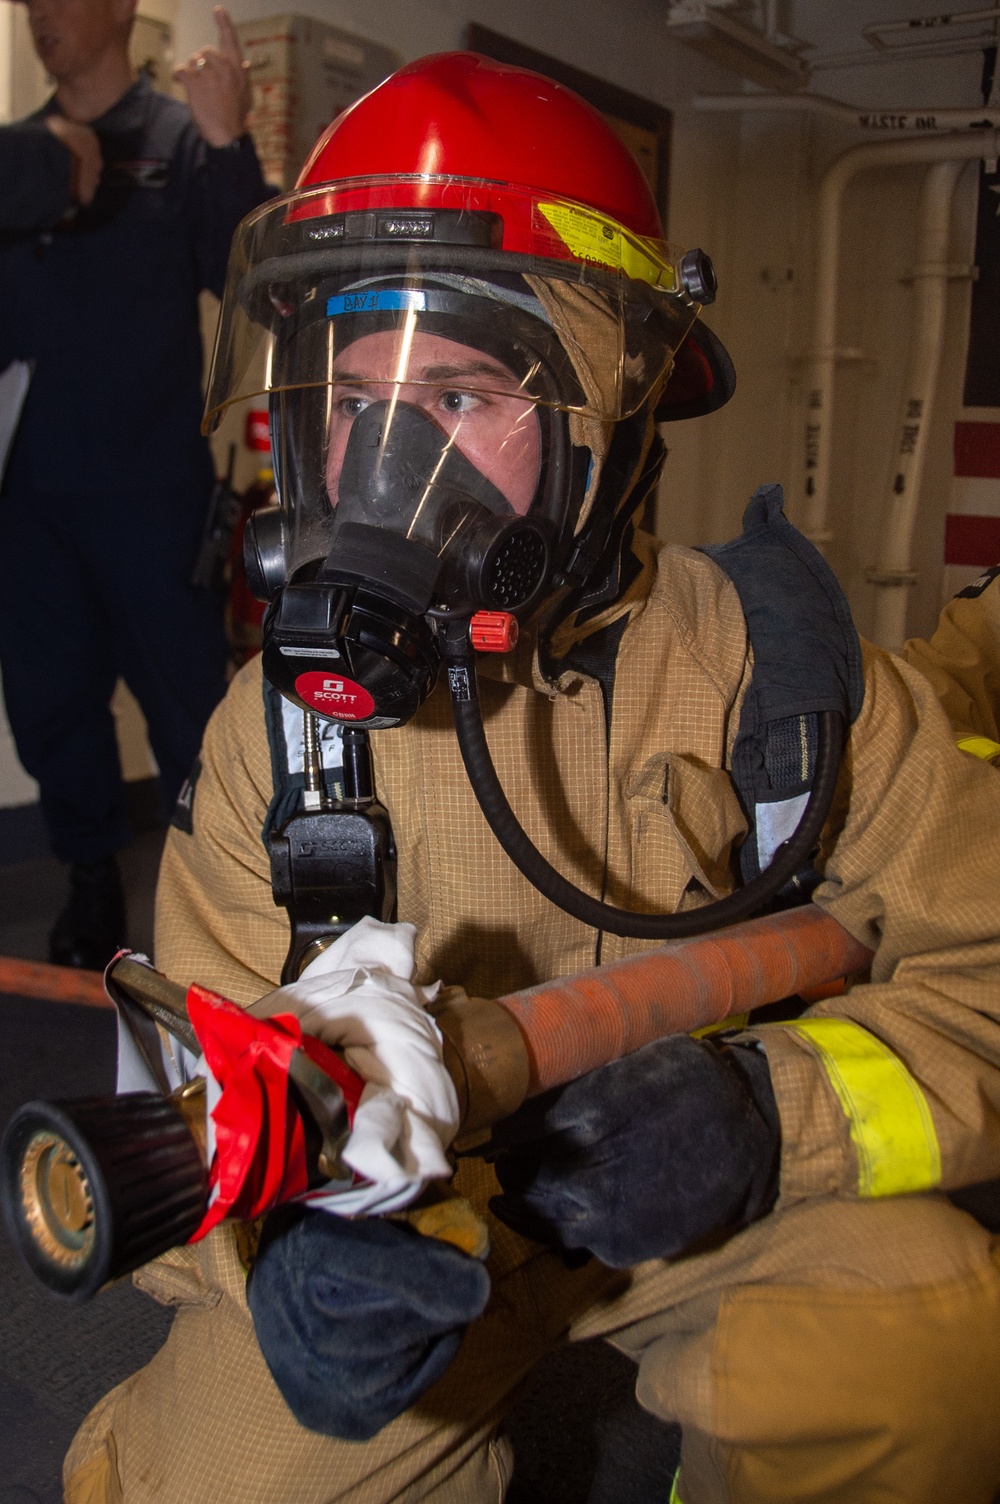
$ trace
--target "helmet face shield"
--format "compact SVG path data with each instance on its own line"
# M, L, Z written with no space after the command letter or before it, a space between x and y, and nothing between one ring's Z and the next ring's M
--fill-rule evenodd
M510 609L526 609L537 593L525 585L552 566L580 518L579 466L570 462L567 417L575 418L574 443L580 445L580 423L612 424L642 409L660 390L700 308L682 289L679 254L664 242L645 239L586 206L509 185L451 178L400 177L347 180L295 192L263 207L243 221L234 240L208 396L206 428L234 401L268 395L277 487L285 518L286 579L325 567L361 579L361 554L367 551L370 576L374 527L408 542L408 563L397 595L410 611L453 610L504 597L499 578L516 553L537 552L545 535L545 564L514 571L523 586ZM543 532L508 540L510 552L485 563L488 540L506 533L497 520L529 517ZM417 544L440 561L437 573L414 552ZM362 550L356 527L370 529Z
M444 336L462 298L484 332L492 328L496 355L518 344L519 323L542 324L565 358L533 368L531 362L514 361L524 399L611 423L635 413L661 385L701 306L682 289L680 253L666 243L640 237L591 208L530 190L471 180L415 176L351 180L298 191L265 205L243 220L234 240L207 402L205 428L212 430L225 406L245 398L332 383L339 351L351 336L352 315L390 320L414 312L420 325Z

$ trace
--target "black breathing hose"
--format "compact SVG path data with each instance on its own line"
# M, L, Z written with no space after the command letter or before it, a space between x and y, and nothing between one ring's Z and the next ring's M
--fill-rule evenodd
M818 841L834 797L846 733L845 719L838 711L822 711L818 717L818 742L813 787L795 833L778 847L768 869L732 894L703 906L679 913L659 915L616 909L588 895L560 875L539 852L520 825L503 791L489 751L478 700L475 656L467 651L458 655L448 654L448 671L455 728L466 771L483 814L504 851L533 886L558 907L589 926L622 937L652 940L680 939L700 934L746 919L764 907L806 865Z

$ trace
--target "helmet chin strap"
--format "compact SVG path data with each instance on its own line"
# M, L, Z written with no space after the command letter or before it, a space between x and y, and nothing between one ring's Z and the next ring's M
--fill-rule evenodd
M806 865L818 841L834 797L846 733L845 718L835 710L820 713L815 781L795 834L779 846L769 867L746 885L722 899L686 912L658 915L616 909L588 895L557 873L532 843L511 809L491 758L478 701L476 657L469 640L468 622L454 621L442 636L442 651L447 667L455 728L466 771L483 814L504 851L533 886L558 907L589 926L623 937L652 940L678 939L700 934L746 919L764 907Z

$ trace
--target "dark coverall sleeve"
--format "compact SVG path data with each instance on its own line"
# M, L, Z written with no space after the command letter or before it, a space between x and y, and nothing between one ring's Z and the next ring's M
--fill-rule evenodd
M55 225L72 206L71 185L72 156L69 150L38 120L0 126L0 232L21 232L46 229Z
M251 136L245 133L225 147L211 147L199 139L197 146L198 163L186 201L186 209L192 229L192 241L197 262L200 286L221 297L232 238L239 223L253 209L278 191L265 182Z

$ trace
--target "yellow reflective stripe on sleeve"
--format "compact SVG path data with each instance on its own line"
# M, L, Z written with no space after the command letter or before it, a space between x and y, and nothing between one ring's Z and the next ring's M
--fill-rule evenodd
M956 746L962 751L986 761L992 760L1000 754L1000 744L986 737L980 736L970 736L957 739Z
M849 1123L859 1165L859 1195L868 1198L928 1190L941 1181L940 1150L933 1122L923 1091L901 1061L882 1041L854 1022L824 1018L798 1021L784 1025L802 1034L817 1050Z
M681 1497L678 1488L679 1468L674 1477L670 1494L668 1504L682 1504Z

